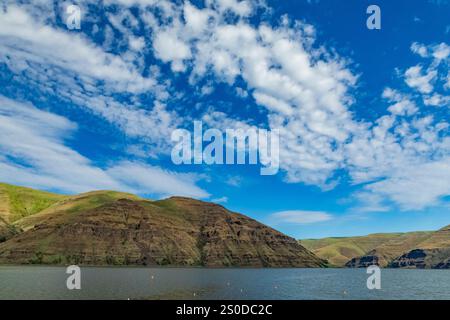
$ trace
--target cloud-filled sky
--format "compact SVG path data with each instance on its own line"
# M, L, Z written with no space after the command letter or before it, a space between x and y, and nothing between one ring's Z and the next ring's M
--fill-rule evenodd
M312 1L214 0L182 1L153 0L55 1L6 1L0 7L0 181L65 193L76 193L99 189L123 190L154 199L178 195L213 201L262 221L297 238L354 235L382 232L436 229L450 223L450 140L449 131L450 95L450 3L446 1L377 1L381 11L381 30L369 30L366 26L368 1ZM218 129L259 128L280 130L280 171L274 176L261 176L258 165L175 165L170 157L172 147L171 134L177 127L193 131L193 121L202 121L204 127ZM66 7L72 3L81 7L81 29L68 29Z

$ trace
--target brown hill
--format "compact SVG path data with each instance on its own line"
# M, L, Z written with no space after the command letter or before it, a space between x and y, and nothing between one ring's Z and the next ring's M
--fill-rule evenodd
M186 198L174 197L159 201L144 200L132 195L102 191L71 197L65 197L33 215L29 215L14 222L14 226L24 231L0 244L0 263L13 264L43 263L54 264L123 265L158 265L219 267L224 266L280 267L321 267L326 265L325 261L320 259L300 245L292 238L241 214L231 212L219 205Z

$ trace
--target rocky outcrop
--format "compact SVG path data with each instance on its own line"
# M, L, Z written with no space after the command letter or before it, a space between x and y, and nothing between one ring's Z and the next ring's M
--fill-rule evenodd
M366 268L371 265L375 265L379 266L379 257L375 255L368 255L364 256L358 257L353 258L345 264L346 267L355 268Z
M132 199L121 199L107 202L93 208L81 209L77 206L73 206L68 210L60 210L52 206L52 212L41 217L41 221L26 231L0 244L0 263L19 264L74 264L97 265L158 265L224 267L321 267L326 265L325 261L318 258L299 244L296 240L241 214L231 212L219 205L186 198L175 197L160 201L152 201ZM39 220L39 214L34 219ZM68 207L66 202L63 208Z
M410 267L421 268L425 268L426 264L425 263L425 259L429 253L425 250L419 249L415 249L406 253L395 259L391 262L389 266L393 268L399 268L404 267L408 268Z
M437 248L435 249L415 249L408 252L400 256L395 259L390 263L389 267L394 268L406 268L429 269L450 269L450 248Z

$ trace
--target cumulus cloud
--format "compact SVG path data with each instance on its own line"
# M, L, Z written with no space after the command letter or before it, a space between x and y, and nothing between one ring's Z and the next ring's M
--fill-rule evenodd
M0 62L5 63L21 83L37 87L46 96L53 96L84 108L103 118L124 130L130 136L143 138L161 152L168 149L167 141L161 138L161 132L165 136L179 124L175 111L169 111L162 102L146 99L145 104L137 100L130 102L119 101L115 96L119 93L129 94L152 93L157 99L166 96L164 87L152 75L144 77L132 62L128 62L123 57L106 52L82 34L62 30L42 23L22 8L14 6L8 6L6 11L0 11ZM133 39L132 51L142 45L142 39Z
M448 56L445 52L445 46L441 44L428 46L414 43L410 50L424 58L424 66L428 63L427 74L431 74L436 83L434 88L421 74L422 67L417 66L407 69L405 76L415 80L407 85L418 90L405 94L391 88L384 89L383 96L390 104L388 108L389 114L382 116L364 130L358 133L346 147L348 169L353 182L361 185L361 189L353 195L360 211L384 211L395 206L402 210L419 210L442 203L444 197L450 195L449 164L450 148L449 124L447 119L432 115L425 107L432 106L448 106L449 98L442 89L445 78L442 73L447 72L447 68L439 68L448 65Z
M52 65L65 71L74 72L80 77L89 77L89 80L101 80L111 85L111 89L122 91L136 92L152 89L156 84L154 79L141 77L133 66L124 62L120 57L106 53L78 34L72 34L44 25L35 22L34 18L25 11L17 7L11 6L4 12L0 10L0 29L2 60L8 63L11 68L25 70L28 66Z
M191 57L190 48L183 41L179 39L176 33L168 31L164 31L157 34L153 42L153 46L155 51L156 56L165 62L172 62L172 71L184 71L184 66L183 61Z
M433 89L431 82L436 76L437 72L433 70L430 71L426 74L422 75L422 68L419 66L415 66L409 68L405 73L405 80L408 85L409 86L418 90L422 93L430 93Z
M407 69L405 72L405 81L408 86L416 90L422 95L422 99L425 105L430 106L450 106L450 96L445 92L449 89L448 82L448 73L446 77L445 73L448 69L450 52L450 47L445 43L427 46L416 42L411 45L411 51L428 61L428 65L425 70L423 65L416 65Z
M270 128L281 128L282 149L280 154L282 168L286 173L286 181L321 185L324 189L330 185L329 180L342 161L342 146L345 141L358 126L353 120L348 110L351 100L347 90L355 84L356 77L348 69L344 60L328 53L323 48L313 49L315 29L310 25L296 21L290 21L286 16L274 26L264 23L252 25L247 18L251 14L247 8L258 4L248 1L207 1L205 7L201 9L187 2L179 9L172 7L166 10L172 19L156 23L157 18L148 19L154 33L156 54L163 62L170 63L173 70L188 72L193 82L212 75L219 81L234 85L238 78L245 81L246 88L240 88L239 92L249 92L257 104L268 112L267 122ZM234 13L236 19L229 20L223 11ZM235 119L222 122L227 125ZM241 126L244 121L237 121L237 125Z
M309 224L327 221L333 219L333 216L325 212L319 211L311 211L294 210L290 211L284 211L278 212L271 214L269 218L273 223L280 224L286 223L293 224Z

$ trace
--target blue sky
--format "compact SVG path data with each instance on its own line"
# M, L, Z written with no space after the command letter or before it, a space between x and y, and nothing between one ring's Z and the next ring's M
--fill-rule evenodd
M450 80L449 76L450 3L444 0L398 1L263 1L212 0L204 1L109 0L96 5L87 1L62 2L44 1L7 1L0 9L0 181L65 193L77 193L97 189L113 189L133 192L153 199L182 195L219 203L232 210L246 214L297 238L356 235L369 233L436 229L450 223L450 139L449 134ZM280 172L273 176L261 176L258 165L174 165L170 157L172 132L178 128L192 129L194 120L201 120L205 127L222 130L238 128L280 129ZM68 30L66 23L66 6L77 3L82 13L80 30ZM368 30L366 8L375 3L381 8L381 30Z

